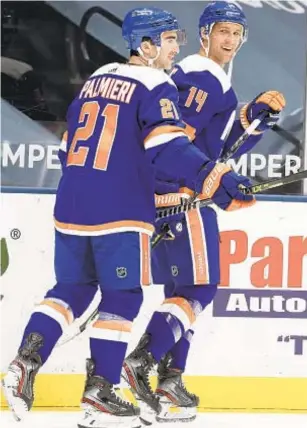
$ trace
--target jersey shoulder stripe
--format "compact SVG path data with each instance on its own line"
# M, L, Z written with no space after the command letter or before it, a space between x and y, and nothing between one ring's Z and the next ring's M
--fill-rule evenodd
M231 87L231 82L229 77L221 67L216 63L210 59L202 56L198 54L194 54L186 57L177 64L182 70L186 74L196 72L204 72L206 71L212 74L219 82L221 86L224 93L228 91Z
M161 84L166 83L176 87L176 86L172 79L162 70L154 69L150 67L134 65L126 64L112 63L103 66L96 70L91 76L90 78L100 76L104 74L115 74L113 75L129 78L138 81L141 83L150 91Z

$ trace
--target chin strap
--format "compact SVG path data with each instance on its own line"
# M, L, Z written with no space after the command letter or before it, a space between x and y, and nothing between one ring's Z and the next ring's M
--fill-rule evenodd
M161 48L160 46L156 46L157 48L157 55L153 58L146 58L144 55L144 53L140 47L136 49L138 50L137 51L142 58L147 62L148 66L152 67L154 62L155 61L157 60L160 54Z
M242 40L235 53L234 54L232 59L229 64L227 73L230 79L231 79L233 70L233 65L235 57L245 42L246 40L245 41L242 37Z
M201 34L202 32L200 39L200 43L205 52L207 57L209 57L210 42L210 38L209 38L212 28L214 24L211 24L207 32L206 31L204 27L202 29ZM207 47L204 46L203 41L204 43L204 38L208 39L207 40Z

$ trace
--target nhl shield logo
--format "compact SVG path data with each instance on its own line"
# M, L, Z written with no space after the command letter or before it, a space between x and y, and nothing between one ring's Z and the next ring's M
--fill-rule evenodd
M179 271L177 266L176 265L172 265L171 268L172 276L176 277L177 276L178 276Z
M122 279L126 277L127 277L127 269L124 267L117 267L116 269L116 273L118 278Z
M175 227L177 232L182 232L183 228L182 224L183 223L179 222L175 225L177 226Z

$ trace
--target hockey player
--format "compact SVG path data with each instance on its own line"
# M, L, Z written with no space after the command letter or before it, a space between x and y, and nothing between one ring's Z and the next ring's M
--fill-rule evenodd
M194 333L193 325L198 316L213 300L220 280L219 257L219 233L215 211L210 206L175 217L170 224L170 231L153 252L153 278L155 283L164 284L166 298L161 306L154 314L138 346L125 360L123 374L141 404L146 402L145 411L149 412L156 407L151 403L159 396L164 409L157 417L157 421L188 421L196 418L196 408L199 401L198 397L186 390L182 380L182 374L185 369L191 339ZM239 119L235 120L237 98L232 88L230 78L223 69L231 62L247 38L248 31L246 18L242 10L234 4L218 0L207 5L199 20L200 51L183 59L172 71L172 77L179 90L179 106L194 145L213 161L223 156L260 112L266 111L267 115L254 133L236 154L237 156L250 150L259 140L265 131L277 121L285 102L283 95L276 91L264 92L242 108ZM158 364L158 384L155 397L147 383L142 380L144 362L148 356ZM157 193L180 192L181 196L192 195L187 188L188 180L182 184L182 188L169 184L167 175L160 170L156 189ZM240 203L221 207L227 210L240 207ZM149 422L152 415L143 413L142 417ZM169 406L177 407L177 412L169 412ZM168 198L156 198L163 201Z
M183 34L175 17L166 11L154 8L130 10L123 23L123 36L131 53L128 64L112 63L99 68L87 81L68 109L67 118L67 137L60 150L63 173L57 191L54 213L55 225L55 263L56 285L48 291L40 305L36 307L27 325L16 357L11 363L3 382L6 398L17 420L21 418L33 405L33 387L36 374L48 358L66 326L83 313L96 292L98 283L103 293L103 299L99 306L99 318L92 327L90 337L91 365L82 399L85 412L79 427L92 428L119 426L131 427L138 423L139 409L117 396L113 386L118 383L133 321L137 315L142 302L142 286L150 283L150 238L154 229L155 208L154 197L154 170L167 173L170 180L175 182L185 177L197 193L204 193L223 208L234 203L248 205L254 202L253 197L242 193L239 186L249 186L249 180L233 172L224 164L213 162L190 142L185 133L185 126L177 109L178 93L175 85L163 70L171 68L174 57L178 53ZM143 362L146 375L154 361L149 352ZM154 406L158 413L160 408L157 400Z

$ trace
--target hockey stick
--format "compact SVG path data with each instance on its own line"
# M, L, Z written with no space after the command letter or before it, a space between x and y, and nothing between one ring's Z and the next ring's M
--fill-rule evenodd
M164 223L160 229L160 233L155 235L151 240L151 248L154 249L164 237L168 234L172 237L168 238L171 240L175 239L175 235L172 232L170 227L168 223Z
M255 194L278 187L307 178L307 169L302 171L279 179L270 180L260 184L256 184L251 186L247 188L242 189L241 191L247 194ZM172 207L157 209L156 214L156 220L173 216L178 214L187 212L191 210L201 208L213 204L213 201L210 199L203 199L205 200L196 201L179 205Z
M263 119L267 116L268 112L264 111L259 114L257 118L252 122L244 132L231 147L218 161L225 163L239 150L250 136L256 129ZM166 223L164 223L161 228L159 234L155 235L152 241L152 248L156 247L165 236L169 233L171 233L171 227ZM193 196L185 203L192 204L197 197L199 193L195 192Z
M79 326L77 332L76 330L75 334L72 334L65 338L64 336L62 340L61 337L56 345L56 347L60 347L65 344L69 342L73 339L80 335L82 333L83 333L87 326L93 322L97 320L99 312L97 307L86 320Z
M252 122L244 132L225 154L218 160L218 162L222 162L224 163L228 161L242 146L245 142L251 135L268 114L267 110L263 112L259 114L257 118Z

